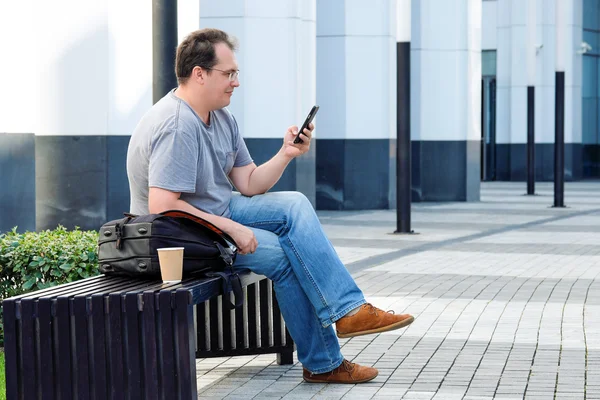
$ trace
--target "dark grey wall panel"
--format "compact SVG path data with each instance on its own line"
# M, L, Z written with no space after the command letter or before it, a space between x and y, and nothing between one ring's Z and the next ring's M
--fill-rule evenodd
M390 157L396 157L389 149L394 146L389 139L319 139L317 149L317 209L329 210L389 209L390 187Z
M496 144L496 150L497 154L496 165L497 176L496 180L507 181L526 181L527 164L526 153L526 144ZM536 181L553 181L554 177L554 144L550 143L535 144L535 159L536 169L535 173ZM570 181L582 179L584 176L584 171L585 153L580 144L565 143L565 180ZM591 167L588 171L592 171Z
M316 208L322 210L342 210L344 206L344 186L345 172L344 168L346 153L343 139L319 139L319 145L317 146L316 169Z
M480 158L480 141L414 141L412 149L412 171L413 201L479 201Z
M594 144L587 144L582 146L582 178L600 178L600 145Z
M495 167L496 175L496 180L501 181L510 181L511 171L510 159L511 153L510 144L496 144L496 163ZM540 157L536 150L536 159L539 161Z
M78 226L85 230L90 229L97 230L106 220L107 188L106 136L37 136L35 148L36 175L36 230L56 228L59 224L71 229Z
M8 231L17 225L19 232L35 230L35 138L33 134L14 134L0 133L0 233Z
M565 171L566 179L574 181L582 179L583 175L583 156L582 145L578 143L570 143L565 145Z
M127 152L130 136L107 136L107 208L107 220L111 220L119 218L123 216L123 212L130 212L130 195L126 167L126 162Z
M389 209L389 173L390 139L353 139L345 142L345 190L344 209L349 210L374 209Z

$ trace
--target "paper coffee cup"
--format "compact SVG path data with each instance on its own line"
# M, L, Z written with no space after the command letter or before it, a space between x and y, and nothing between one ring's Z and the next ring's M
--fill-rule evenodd
M181 282L183 270L183 257L184 247L174 247L172 248L157 248L162 280L166 283L176 283Z

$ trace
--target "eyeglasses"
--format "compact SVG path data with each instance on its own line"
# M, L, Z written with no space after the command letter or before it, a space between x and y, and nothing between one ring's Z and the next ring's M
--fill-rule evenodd
M207 68L203 67L204 69L209 70L215 70L223 73L228 75L228 78L230 82L232 82L238 79L239 75L239 70L231 71L226 71L214 68Z

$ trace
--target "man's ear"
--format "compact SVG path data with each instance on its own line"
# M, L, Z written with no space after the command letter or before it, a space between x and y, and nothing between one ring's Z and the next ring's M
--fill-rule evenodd
M199 84L203 84L206 77L206 71L200 67L196 66L195 66L192 71L192 78L198 82Z

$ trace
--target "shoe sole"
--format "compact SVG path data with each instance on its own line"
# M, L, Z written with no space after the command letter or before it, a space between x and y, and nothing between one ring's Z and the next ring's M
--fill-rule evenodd
M348 333L342 333L336 332L338 338L347 338L365 335L379 333L399 329L405 327L409 325L414 321L414 317L412 316L408 318L398 322L394 324L388 325L380 328L363 331Z
M374 379L378 376L378 373L372 377L361 379L363 380L345 381L338 381L320 380L312 379L305 377L303 377L304 381L308 383L323 383L344 384L351 384L364 383L370 381Z

